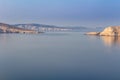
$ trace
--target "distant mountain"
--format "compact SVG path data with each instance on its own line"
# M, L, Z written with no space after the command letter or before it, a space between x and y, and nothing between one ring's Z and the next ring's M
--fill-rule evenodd
M38 33L34 30L33 30L21 28L11 25L3 23L0 23L0 33Z
M39 32L43 32L52 31L77 31L86 30L87 28L86 27L72 26L63 27L51 25L39 24L14 24L16 25L12 25L20 28L28 29L35 30Z
M85 32L90 31L97 29L98 28L91 28L80 26L64 26L64 27L52 25L38 24L33 24L35 23L31 24L17 24L9 25L11 24L0 23L0 32L5 33L31 33L46 32L51 32L49 31L56 32L56 31L59 32L57 31L61 32L65 31L63 32L68 31L81 31L79 32L87 31Z

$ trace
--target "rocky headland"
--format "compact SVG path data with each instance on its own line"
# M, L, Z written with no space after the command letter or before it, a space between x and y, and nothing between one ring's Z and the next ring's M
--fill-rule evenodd
M116 37L120 36L120 26L111 26L106 28L101 32L89 32L85 34L87 35L92 35L105 36L118 36Z
M0 23L0 33L39 33L37 31L28 29L19 28L8 24L2 23Z

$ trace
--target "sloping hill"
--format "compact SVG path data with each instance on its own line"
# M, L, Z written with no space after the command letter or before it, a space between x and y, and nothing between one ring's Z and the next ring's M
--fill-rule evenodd
M37 31L33 30L25 29L16 27L8 24L2 23L0 23L0 32L3 33L37 33Z

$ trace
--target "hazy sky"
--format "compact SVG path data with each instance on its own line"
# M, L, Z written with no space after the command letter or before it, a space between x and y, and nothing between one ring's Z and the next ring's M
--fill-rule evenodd
M36 23L61 25L71 25L91 27L103 27L111 25L120 25L120 0L0 0L0 22L11 23L9 24L18 23Z

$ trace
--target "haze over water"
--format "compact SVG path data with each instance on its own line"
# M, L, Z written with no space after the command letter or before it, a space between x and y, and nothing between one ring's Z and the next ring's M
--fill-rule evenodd
M119 38L115 38L111 37L107 38L105 37L91 36L83 35L83 33L77 32L63 32L61 33L53 33L33 34L32 35L26 34L0 34L0 65L1 63L0 70L0 76L1 80L116 80L120 79L120 75L119 77L120 71L120 62L119 64L120 58L120 42Z

